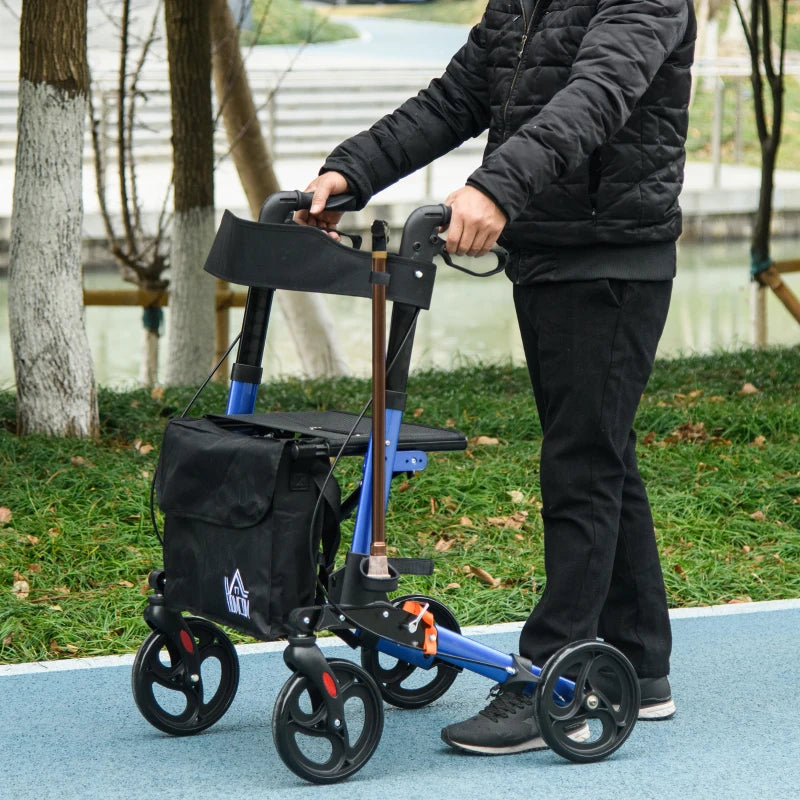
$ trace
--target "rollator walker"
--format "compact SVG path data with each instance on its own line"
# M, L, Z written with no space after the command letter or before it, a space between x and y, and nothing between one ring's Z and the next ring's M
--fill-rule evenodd
M229 708L238 687L238 657L229 637L211 619L264 640L287 638L283 659L292 673L276 697L272 725L275 747L286 766L303 779L322 784L344 780L366 764L378 746L384 723L383 702L405 709L421 708L443 696L463 669L478 673L499 684L533 685L534 714L544 740L557 754L573 762L595 762L615 752L633 732L641 699L637 676L627 657L606 642L591 640L567 645L539 667L517 654L501 652L462 635L454 615L441 601L419 594L395 596L402 574L432 574L432 561L386 557L385 514L394 477L424 470L428 452L465 450L467 441L461 432L402 422L417 315L430 305L436 271L434 257L445 255L439 231L450 222L448 206L422 205L406 219L398 253L388 253L385 223L373 223L371 254L338 242L320 230L291 222L294 211L310 208L312 194L293 191L270 195L255 223L225 213L205 269L227 281L249 287L225 413L200 420L177 420L169 424L158 469L158 497L165 516L164 569L150 573L151 594L143 616L152 630L136 655L132 675L133 696L142 715L159 730L178 736L199 733L217 722ZM372 299L372 415L336 411L255 413L268 322L275 290L309 291ZM341 456L363 458L361 484L345 501L336 503L333 471ZM213 571L228 547L240 547L243 515L252 507L259 521L252 534L255 548L225 567L222 578ZM360 665L343 658L327 658L317 644L317 634L330 631L360 653ZM339 536L324 533L354 511L353 540L339 568L334 567ZM288 520L303 518L303 529L293 546L284 537ZM592 736L579 742L568 734L578 720L586 720ZM330 197L328 209L351 210L353 198ZM273 493L262 505L250 498L267 484ZM251 457L257 459L233 480L231 470ZM392 303L387 350L385 301ZM266 586L261 602L252 586ZM219 525L210 517L227 514ZM203 489L203 469L211 476ZM223 488L230 502L216 496Z

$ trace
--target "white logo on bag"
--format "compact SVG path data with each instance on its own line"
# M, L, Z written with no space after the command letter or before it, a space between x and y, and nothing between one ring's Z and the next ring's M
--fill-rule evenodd
M224 580L227 606L230 613L250 619L248 593L245 589L242 578L239 570L237 569L230 580L225 576Z

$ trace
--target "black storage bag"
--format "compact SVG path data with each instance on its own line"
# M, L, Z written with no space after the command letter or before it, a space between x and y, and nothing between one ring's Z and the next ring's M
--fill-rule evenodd
M164 541L165 595L169 606L187 610L263 640L271 640L288 634L287 618L292 609L314 603L320 541L325 528L326 553L332 560L338 539L340 493L337 481L331 475L311 531L314 507L329 470L329 459L323 456L294 461L289 442L250 429L249 433L216 424L210 419L179 418L167 424L157 469L156 490L158 503L164 514Z

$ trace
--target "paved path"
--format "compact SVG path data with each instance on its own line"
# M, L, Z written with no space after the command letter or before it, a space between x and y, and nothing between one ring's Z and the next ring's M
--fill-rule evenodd
M289 772L277 756L271 739L270 720L277 691L289 675L274 644L242 647L240 691L225 717L203 735L174 739L158 732L139 716L130 694L130 657L0 668L3 715L0 719L0 796L15 800L97 800L187 796L197 800L248 800L344 798L351 800L406 800L418 793L446 800L493 800L505 796L562 800L797 800L800 782L800 729L793 701L800 681L800 600L674 612L673 688L679 714L669 723L639 723L627 743L611 758L593 765L573 765L548 751L496 758L462 756L447 749L438 738L441 726L469 715L484 703L490 683L471 673L463 673L446 695L428 707L414 712L387 708L384 734L374 756L357 775L343 783L327 787L309 786ZM472 630L469 635L504 651L516 650L518 625ZM355 658L349 647L330 647L329 656Z

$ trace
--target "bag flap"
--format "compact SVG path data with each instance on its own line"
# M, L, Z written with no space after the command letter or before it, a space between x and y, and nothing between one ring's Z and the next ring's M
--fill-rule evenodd
M263 518L271 506L285 441L224 429L208 419L177 418L170 421L166 427L157 469L156 493L159 506L164 513L172 513L234 528L248 528Z

